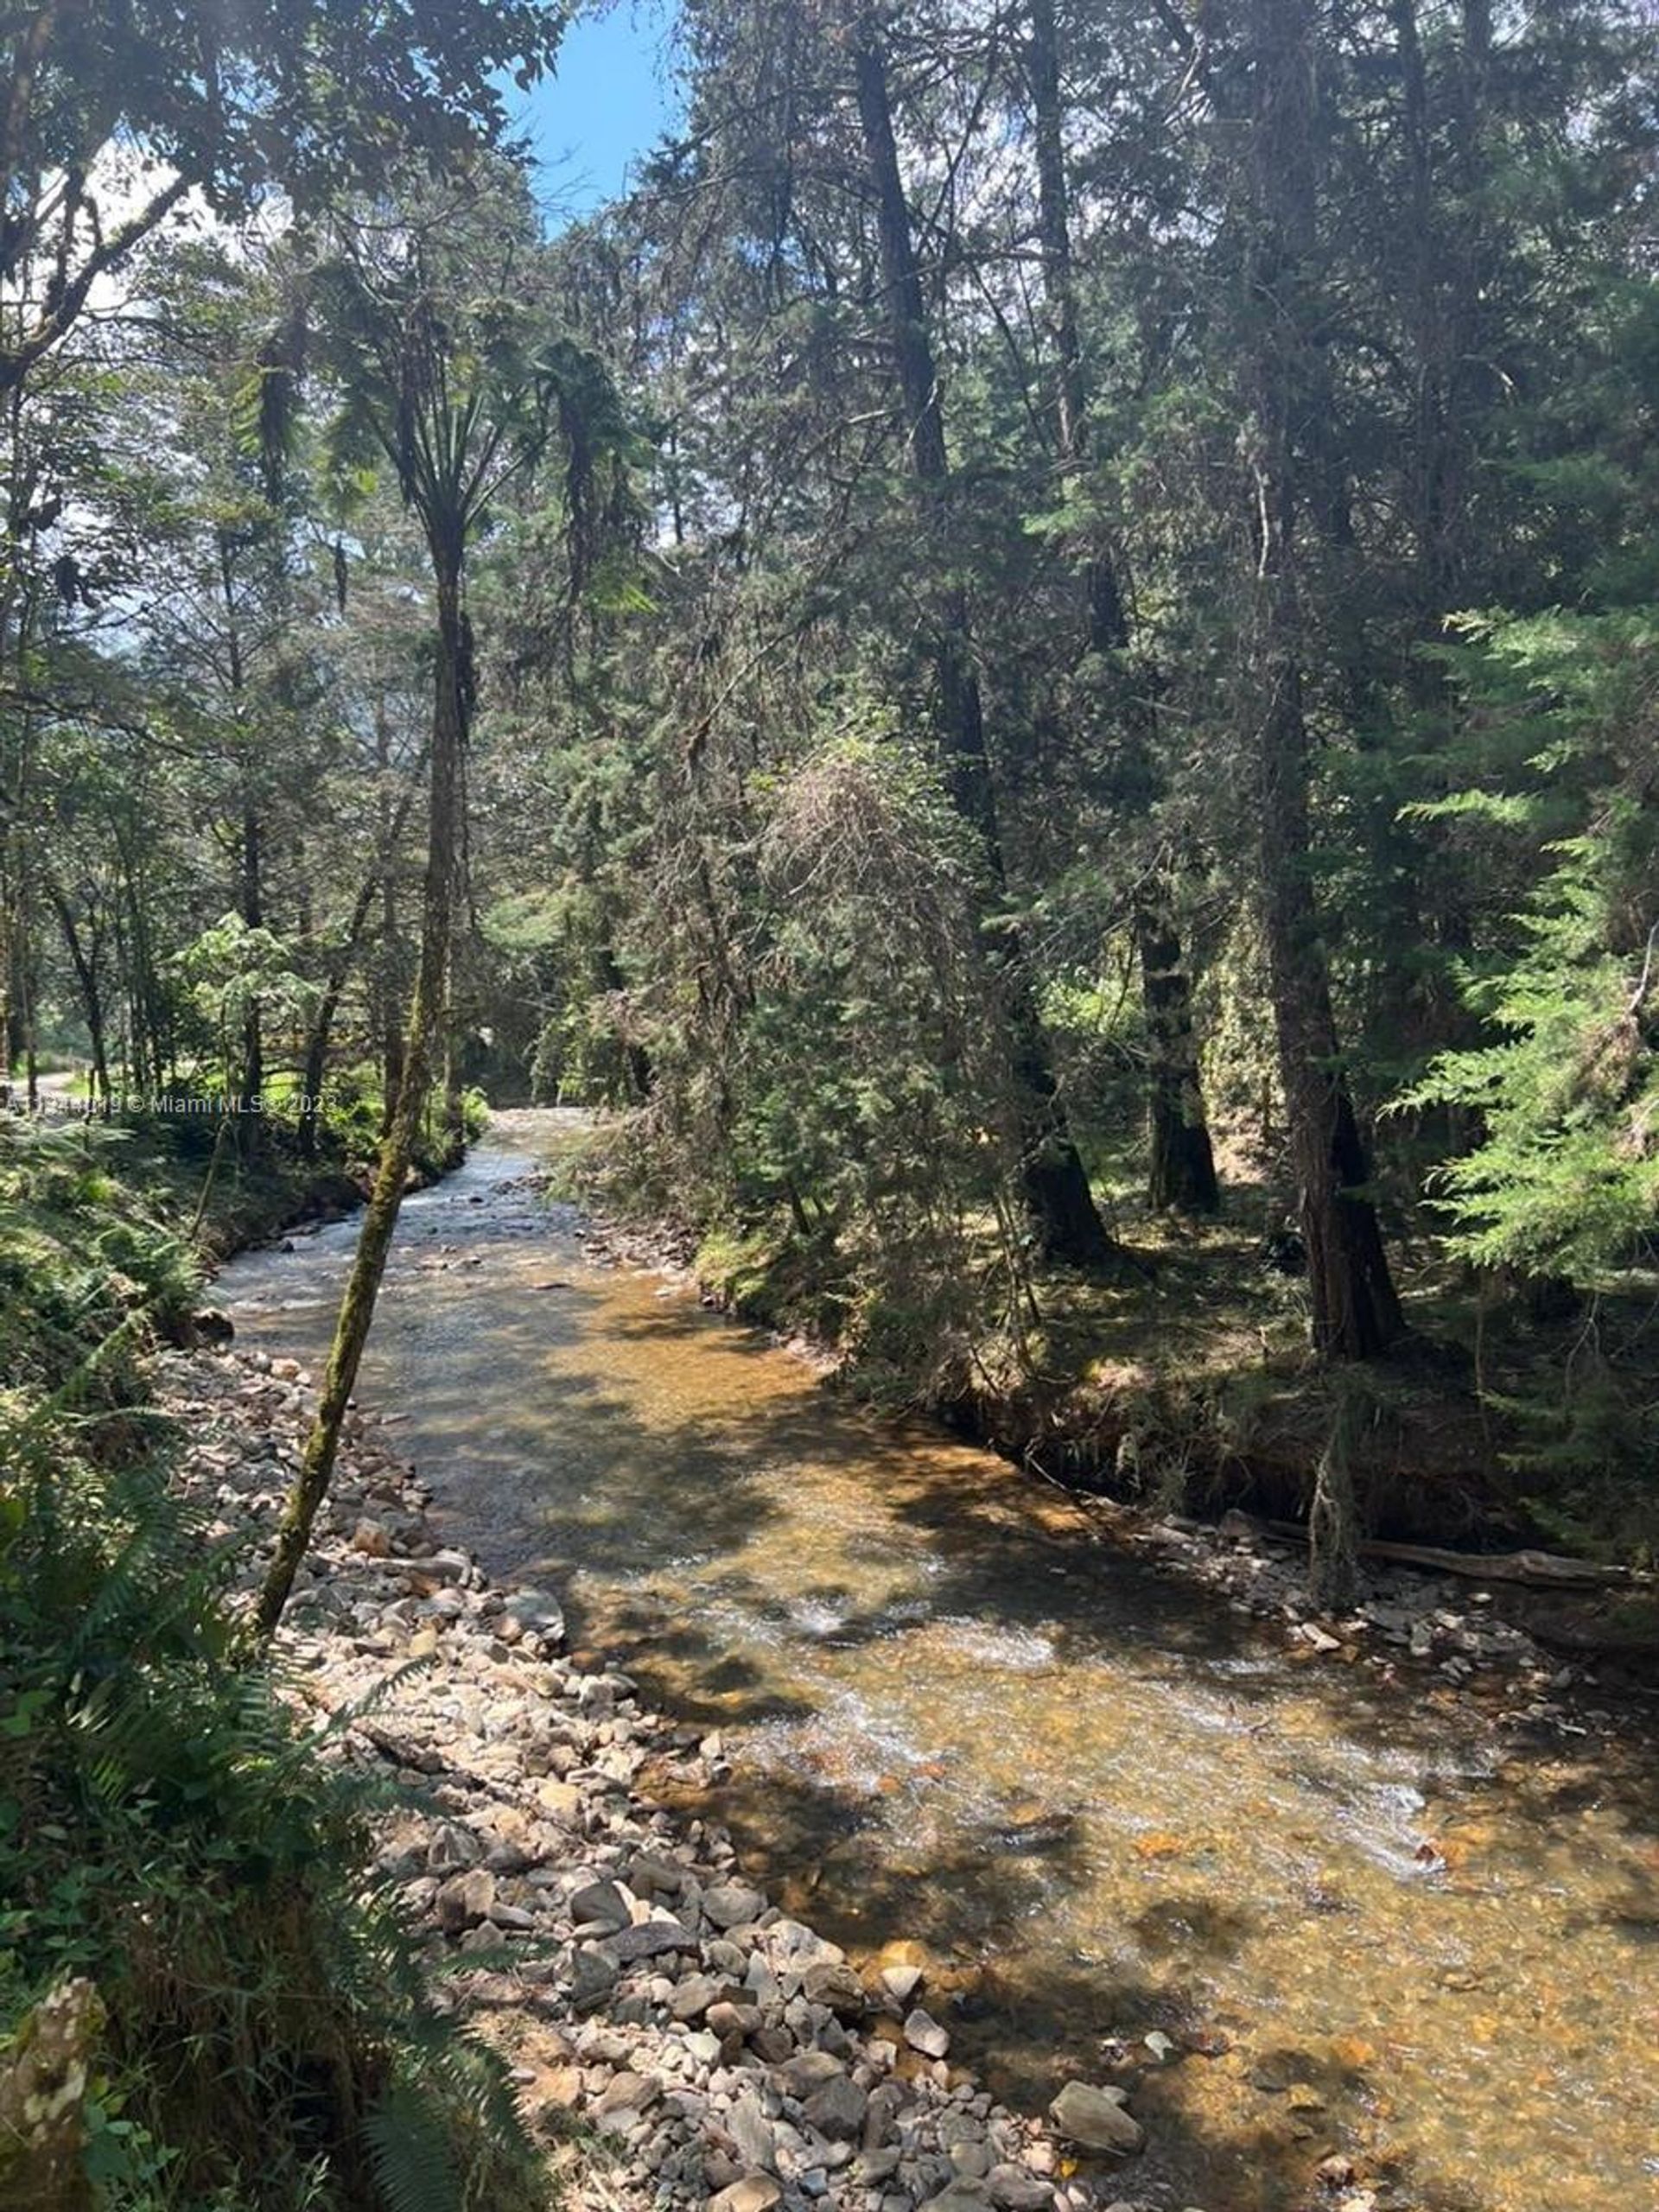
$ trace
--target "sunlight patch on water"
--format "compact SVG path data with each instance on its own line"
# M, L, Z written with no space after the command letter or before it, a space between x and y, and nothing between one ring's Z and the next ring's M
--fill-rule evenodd
M855 1793L875 1800L893 1796L907 1783L937 1783L950 1769L948 1748L922 1743L890 1719L861 1692L842 1688L827 1694L818 1711L802 1718L776 1718L760 1723L746 1733L742 1755L757 1765L788 1772L802 1766Z
M846 1627L850 1615L850 1607L835 1605L816 1597L792 1597L785 1602L784 1615L787 1627L817 1640L830 1640Z
M936 1627L964 1658L983 1666L1020 1674L1040 1673L1052 1669L1057 1662L1056 1648L1052 1637L1031 1630L998 1628L961 1616L940 1616Z

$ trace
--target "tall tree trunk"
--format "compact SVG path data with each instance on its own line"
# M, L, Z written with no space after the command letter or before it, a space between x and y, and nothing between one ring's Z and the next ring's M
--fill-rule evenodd
M331 1478L346 1406L354 1387L416 1147L429 1079L434 1039L443 1002L460 840L461 776L467 726L467 690L464 683L459 534L454 546L433 543L437 575L437 657L430 764L429 842L423 889L420 957L409 1016L401 1082L337 1320L318 1408L256 1610L256 1626L269 1636L279 1623Z
M397 1013L397 970L403 965L397 957L399 925L396 887L390 879L383 888L383 961L388 971L381 979L380 995L383 1018L381 1037L382 1090L381 1126L383 1135L390 1128L404 1078L405 1034Z
M232 721L239 736L238 766L241 785L237 887L238 912L249 930L263 927L262 833L246 754L248 741L244 696L246 683L236 581L234 543L229 527L221 525L218 532L219 583L223 601ZM251 995L243 1018L240 1070L226 1065L223 1075L226 1094L239 1089L244 1099L259 1096L263 1087L263 1035L257 995ZM258 1150L263 1138L257 1115L237 1121L238 1149Z
M342 947L329 970L308 1037L304 1056L297 1142L300 1156L308 1160L315 1158L321 1114L321 1095L327 1075L328 1049L339 1007L379 884L378 869L367 877L359 890Z
M84 944L73 910L64 894L54 887L50 893L79 988L91 1047L92 1065L89 1113L95 1106L107 1116L111 1096L105 1002L99 971L99 937L95 928L90 929L88 941Z
M1262 702L1257 737L1262 857L1270 988L1308 1264L1315 1349L1329 1357L1359 1358L1381 1351L1403 1325L1375 1208L1365 1191L1370 1171L1341 1061L1326 957L1311 875L1310 745L1304 709L1303 625L1296 560L1299 498L1297 436L1309 387L1308 263L1316 242L1319 143L1318 84L1311 0L1253 0L1251 238L1243 313L1258 425L1258 556Z
M1205 1215L1217 1210L1219 1192L1204 1104L1189 978L1179 938L1178 881L1168 855L1161 852L1135 901L1135 930L1147 1034L1148 1190L1152 1206ZM1045 287L1056 363L1055 420L1063 486L1069 496L1082 493L1090 434L1090 391L1081 340L1070 230L1070 199L1063 141L1058 48L1052 0L1028 0L1027 64L1038 173L1039 236ZM1148 779L1155 772L1155 713L1147 685L1137 684L1122 664L1131 644L1127 594L1109 551L1097 543L1088 548L1084 573L1089 652L1120 671L1118 720Z
M240 842L240 910L243 921L251 930L264 927L262 829L258 815L250 796L244 802ZM251 998L244 1018L242 1040L241 1090L245 1099L251 1100L262 1095L264 1078L264 1043L260 1009L257 995ZM251 1116L250 1136L256 1147L259 1138L259 1116Z
M35 953L27 903L21 905L16 918L18 935L16 948L18 963L16 973L17 1010L19 1018L18 1047L23 1065L25 1103L31 1114L38 1111L40 1102Z
M867 11L856 22L853 46L857 103L868 166L876 200L881 269L899 385L906 411L911 465L925 512L937 531L944 529L949 501L950 472L941 394L894 137L883 39L876 16ZM1066 1263L1092 1267L1110 1261L1116 1249L1101 1220L1058 1092L1049 1045L1039 1021L1027 950L1011 936L999 963L1009 1034L1009 1065L1020 1139L1023 1195L1038 1245L1047 1257ZM982 699L973 655L965 589L952 582L938 596L934 648L940 727L953 803L980 837L989 876L1000 899L1007 888L995 786L986 746Z
M464 1147L464 1118L456 982L456 945L453 930L446 967L442 1035L443 1133L445 1155L458 1156Z
M13 1074L20 1044L16 984L18 966L13 887L9 879L0 885L0 1106L12 1103Z
M1175 871L1166 856L1162 856L1135 893L1134 923L1142 984L1148 1063L1147 1103L1150 1155L1148 1196L1153 1208L1195 1214L1213 1214L1219 1206L1219 1189L1199 1082L1190 980L1185 970L1174 901Z

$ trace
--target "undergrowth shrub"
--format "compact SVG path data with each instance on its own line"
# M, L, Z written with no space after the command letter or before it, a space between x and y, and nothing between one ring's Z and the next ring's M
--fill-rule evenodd
M162 1230L125 1211L113 1139L0 1124L0 1325L6 1363L0 1401L0 2115L57 2005L78 2012L80 2056L53 2144L0 2126L0 2204L124 2212L528 2212L542 2200L537 2170L499 2063L436 2012L391 1902L373 1878L367 1818L379 1785L323 1755L283 1697L270 1663L241 1647L226 1601L234 1546L168 1485L168 1440L143 1399L143 1333L156 1306L194 1292L194 1270Z
M1645 1567L1659 1559L1659 1410L1640 1382L1595 1350L1586 1349L1545 1387L1529 1392L1487 1390L1487 1404L1505 1422L1509 1441L1503 1457L1530 1518L1550 1540L1579 1552Z

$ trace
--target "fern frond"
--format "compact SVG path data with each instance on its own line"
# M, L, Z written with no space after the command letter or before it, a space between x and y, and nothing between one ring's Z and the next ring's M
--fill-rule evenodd
M431 2098L405 2079L394 2079L365 2120L365 2127L375 2181L388 2212L467 2212L444 2116Z

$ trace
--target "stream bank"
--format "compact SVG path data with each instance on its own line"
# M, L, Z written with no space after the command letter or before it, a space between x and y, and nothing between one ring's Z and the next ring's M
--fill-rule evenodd
M1559 1554L1492 1465L1503 1451L1454 1345L1413 1338L1395 1360L1365 1370L1319 1371L1302 1357L1269 1358L1264 1338L1255 1377L1232 1370L1178 1387L1154 1360L1085 1359L1074 1344L1059 1376L1043 1374L1006 1335L957 1351L936 1370L869 1383L856 1357L820 1331L821 1301L799 1302L764 1268L714 1265L683 1232L600 1216L584 1241L589 1256L662 1274L730 1319L761 1327L822 1379L880 1402L900 1402L1090 1505L1117 1541L1189 1554L1199 1575L1255 1611L1313 1612L1300 1562L1320 1458L1342 1414L1343 1392L1363 1400L1349 1465L1363 1535L1461 1554L1456 1572L1395 1573L1369 1560L1363 1594L1387 1606L1389 1638L1418 1656L1480 1660L1494 1624L1567 1660L1600 1663L1620 1689L1659 1695L1659 1584L1655 1573ZM1503 1559L1542 1552L1554 1573L1505 1575ZM1405 1634L1406 1617L1445 1614L1431 1639ZM1226 1395L1242 1387L1250 1404L1243 1419ZM1481 1559L1498 1553L1482 1589ZM1478 1613L1468 1636L1457 1618Z
M1621 1605L1652 1605L1651 1577L1592 1586L1593 1567L1576 1595L1521 1589L1497 1576L1483 1581L1478 1553L1463 1554L1456 1573L1363 1558L1352 1605L1334 1613L1317 1604L1310 1586L1305 1533L1264 1522L1234 1505L1206 1518L1118 1497L1103 1483L1093 1446L1084 1451L1052 1409L982 1387L921 1409L966 1441L998 1453L1037 1486L1046 1485L1073 1502L1092 1535L1185 1577L1240 1611L1281 1624L1294 1644L1380 1668L1392 1682L1397 1656L1433 1664L1452 1684L1466 1681L1484 1668L1514 1670L1533 1692L1528 1719L1579 1725L1561 1694L1600 1688L1602 1662L1618 1698L1659 1695L1643 1681L1659 1644L1609 1631L1608 1616ZM777 1330L726 1287L702 1275L686 1243L601 1218L579 1231L586 1259L656 1277L712 1312L766 1327L771 1344L830 1388L845 1379L835 1349L810 1332ZM1598 1724L1613 1716L1592 1700L1588 1710Z

